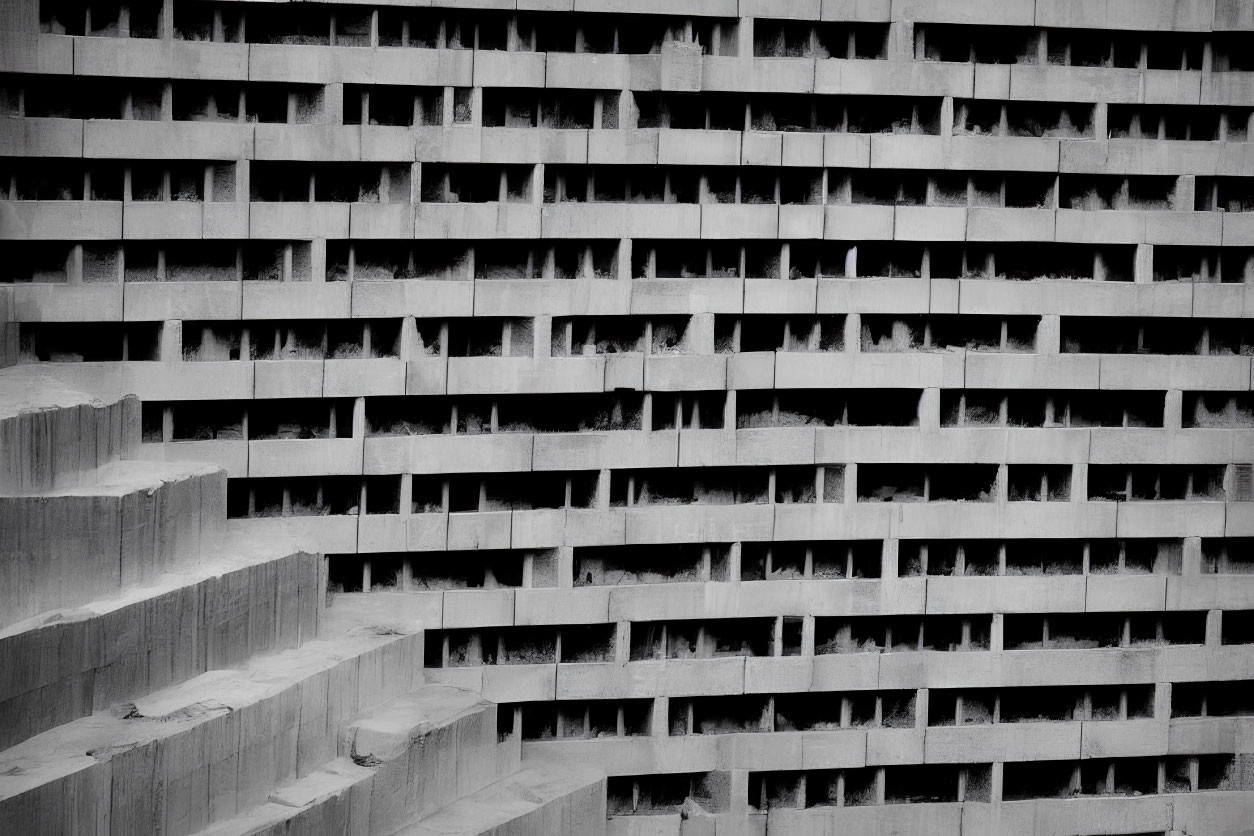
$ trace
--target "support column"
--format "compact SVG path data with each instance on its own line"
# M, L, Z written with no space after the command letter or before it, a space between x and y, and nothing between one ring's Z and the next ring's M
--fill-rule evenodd
M1141 243L1136 245L1134 264L1134 283L1152 283L1154 279L1153 258L1154 244Z

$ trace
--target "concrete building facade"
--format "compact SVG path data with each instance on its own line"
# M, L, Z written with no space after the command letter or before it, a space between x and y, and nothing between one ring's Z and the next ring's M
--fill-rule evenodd
M395 737L422 701L496 720L464 759L493 766L431 802L411 760L408 789L371 794L361 832L488 832L476 811L510 804L466 801L507 779L585 764L591 785L567 777L519 828L588 832L571 808L593 809L608 833L1220 834L1254 829L1254 2L1246 0L354 0L325 3L228 0L4 0L0 43L0 367L36 406L40 389L125 407L131 441L113 449L138 474L211 482L212 543L282 543L313 580L307 637L401 623L389 660L408 674L334 722L377 716ZM48 692L16 683L1 698L0 801L30 816L69 785L7 786L3 764L124 700L304 646L300 633L190 660L159 682L76 691L33 720ZM53 536L46 514L7 546L0 643L50 612L162 583L171 567L214 563L204 546L101 575L52 567L34 544ZM306 787L297 767L224 807L193 803L169 830L249 832L277 806L343 811ZM41 434L0 435L14 520L31 518L32 498L78 488L39 476ZM398 785L386 765L354 763L379 787ZM283 582L259 576L242 584L282 598Z

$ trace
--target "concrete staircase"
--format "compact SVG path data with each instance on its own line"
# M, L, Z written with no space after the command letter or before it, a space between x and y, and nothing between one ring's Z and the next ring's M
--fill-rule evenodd
M467 833L604 832L605 776L543 762L521 764L518 737L498 740L496 706L471 692L443 685L423 685L421 625L390 617L351 597L328 601L322 557L273 543L236 541L225 536L226 480L223 471L195 464L130 461L139 444L139 404L133 397L104 406L20 368L0 372L0 832L147 833Z

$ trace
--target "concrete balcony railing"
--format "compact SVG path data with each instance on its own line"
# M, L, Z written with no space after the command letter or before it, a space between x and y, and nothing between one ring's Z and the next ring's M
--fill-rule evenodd
M0 120L0 145L5 156L18 157L41 157L73 158L84 156L84 121L79 119L44 117L27 117L22 119L8 118Z
M486 127L482 129L481 158L482 162L531 164L536 162L558 164L583 164L588 162L588 130L579 128L515 127Z
M1091 429L1088 461L1092 464L1211 464L1222 465L1233 462L1235 450L1254 450L1254 430L1227 430L1217 433L1207 429L1112 428L1106 427Z
M1252 378L1252 358L1247 356L1155 355L1120 355L1067 355L1099 360L1101 388L1118 389L1174 389L1234 391L1249 389Z
M262 239L299 239L322 238L342 239L348 237L350 204L326 202L254 202L249 205L249 229L250 237Z
M905 353L785 352L776 352L775 385L779 388L925 388L929 387L962 388L965 351L938 351Z
M701 206L697 204L645 204L625 203L605 204L563 203L544 205L541 212L541 224L544 238L620 238L628 235L647 239L670 238L700 239L701 235Z
M448 357L448 394L488 394L578 392L604 392L605 377L604 373L605 361L603 357L590 356L569 358L493 357Z
M359 126L328 124L284 124L263 123L255 125L255 143L251 152L241 155L246 159L269 160L302 160L353 161L361 159L361 139L362 131ZM230 157L227 159L237 159L242 157Z
M503 280L475 279L474 312L475 316L507 316L576 315L588 313L591 305L592 282L576 279L509 279ZM617 289L611 284L611 290Z
M427 669L425 673L429 682L440 683L474 691L484 698L499 703L523 701L528 702L551 700L554 692L558 666L554 664L509 664L496 666L482 666L459 668Z
M814 462L962 463L966 462L1046 464L1068 464L1084 460L1091 441L1090 430L1086 428L952 427L925 430L918 427L878 427L834 426L814 429ZM788 430L760 429L737 431L738 456L746 448L752 450L753 435L766 439ZM1129 430L1130 438L1141 430Z
M234 281L218 281L180 282L132 282L125 285L123 317L128 321L200 320L229 320L238 318L242 302L242 283Z
M630 284L630 314L681 314L701 312L724 313L737 313L742 312L746 281L738 278L697 278L693 279L633 279Z
M965 537L1000 539L1064 538L1100 539L1117 536L1117 531L1134 530L1147 538L1249 536L1254 527L1250 503L1144 501L1140 502L968 502L934 501L909 503L882 502L733 505L641 505L606 509L569 508L400 515L397 525L408 530L402 550L423 551L638 544L831 539L880 539L896 536L908 539L957 539ZM935 604L947 612L1000 611L1020 600L1022 609L1039 611L1042 594L1060 611L1160 610L1167 576L1076 576L1050 576L1054 585L1046 592L1038 592L1039 579L1019 576L938 579ZM1229 594L1244 603L1249 596L1242 585ZM908 588L893 584L894 596Z
M1194 285L1176 282L1139 283L1054 279L1015 281L964 279L961 283L961 313L1027 314L1047 311L1063 315L1086 316L1189 316L1194 307L1194 299L1198 292L1214 288L1227 289L1226 285ZM1239 304L1242 294L1220 293L1228 297L1237 295Z
M324 397L398 396L406 394L406 362L396 357L384 357L367 359L328 359L324 361Z
M815 62L814 92L822 94L865 95L893 96L898 95L970 98L974 91L975 65L970 63L828 59L820 59Z
M1112 139L1107 141L1079 140L1062 140L1058 169L1062 173L1226 176L1254 176L1254 143L1141 139Z
M1018 389L1023 388L1056 389L1098 389L1100 379L1103 388L1111 388L1104 374L1099 377L1100 359L1098 355L1067 354L1056 355L1044 354L1019 354L984 352L966 352L965 357L965 385L970 388Z
M475 282L468 280L415 280L395 279L375 281L355 281L349 284L351 296L351 314L355 317L386 317L415 315L425 317L470 317L474 311Z
M281 360L258 360L251 364L254 368L255 390L252 398L321 398L324 390L324 361L320 359L283 359ZM238 365L249 365L247 362Z
M979 763L1033 760L1058 760L1079 759L1081 755L1082 727L1090 724L1075 722L1005 723L978 726L970 725L927 728L925 734L926 763Z
M536 470L574 470L635 467L672 467L678 460L680 431L585 431L574 433L541 433L534 436L534 447L530 466Z
M632 89L644 89L635 83L633 70L637 56L611 54L571 53L554 53L548 53L545 68L545 83L538 85L562 89L615 90Z
M205 79L217 81L246 81L249 77L249 58L252 45L240 43L207 42L138 38L102 37L80 37L73 37L75 75L115 77Z
M415 206L408 203L373 203L357 202L349 204L349 237L353 239L401 239L413 237L415 233Z
M626 509L626 543L633 544L710 542L732 540L771 540L774 527L774 515L772 505L752 505L638 506Z
M1216 537L1230 536L1227 518L1229 507L1235 511L1240 504L1215 501L1135 501L1131 502L1106 503L1118 505L1117 527L1121 531L1137 531L1140 536L1153 537L1181 536Z
M1168 722L1168 738L1167 753L1186 755L1209 752L1227 752L1240 751L1238 742L1254 731L1254 716L1225 716L1221 717L1175 717Z
M145 201L123 203L123 222L122 237L128 240L154 240L201 239L204 226L203 203L188 201Z
M557 664L556 695L557 700L603 698L613 695L617 698L668 696L689 696L745 693L745 658L737 656L695 660L681 659L633 662L622 664L613 662Z
M236 160L252 158L254 153L254 129L264 127L278 130L289 126L268 125L264 126L233 121L205 122L123 120L86 120L81 123L82 139L80 150L68 157L173 160L191 159L206 160ZM48 150L39 151L31 149L32 156L47 156ZM62 122L68 120L48 120Z
M440 473L517 472L533 470L533 439L545 437L524 433L495 433L479 435L455 435L373 436L365 439L364 473L372 474L413 473L417 474Z
M207 393L224 400L247 399L254 397L255 388L253 364L236 362L129 362L125 363L86 363L73 365L86 367L82 370L90 374L93 366L100 381L107 381L119 371L120 393L142 393L141 398L145 400L192 400L205 398Z
M489 203L469 204L420 203L413 207L415 223L413 237L441 239L456 238L487 239L512 238L539 238L541 231L541 209L539 205L520 203Z
M1166 582L1166 605L1168 609L1216 609L1231 610L1254 609L1254 575L1202 575L1183 577L1167 577Z
M1065 141L1048 137L1006 137L957 135L947 139L948 151L940 167L954 170L1055 172L1060 170L1059 159L1060 143L1070 148L1084 149L1096 144L1091 140L1078 139Z
M981 612L1084 612L1086 605L1086 585L1089 578L1083 575L1042 577L928 577L927 582L927 613L934 614L974 613Z
M947 312L946 300L952 297L955 309L958 298L955 287L953 292L947 292L952 280L933 279L929 281L911 277L863 277L854 279L817 279L816 313L877 313L881 312L910 313Z
M356 516L301 516L230 519L227 524L228 531L248 532L251 536L271 538L279 538L298 546L326 553L351 553L357 551L358 520Z
M1229 71L1202 75L1200 97L1200 103L1205 104L1230 105L1240 105L1254 99L1254 72L1244 71Z
M248 473L250 477L288 477L334 475L357 475L363 472L361 439L342 438L338 439L294 439L248 440Z
M767 279L744 279L743 307L744 313L817 313L818 280L813 279L797 279L789 280ZM781 207L782 210L790 207Z
M1055 240L1055 209L1009 208L985 208L973 207L967 209L964 238L969 241L1011 241L1022 242Z
M51 240L108 240L121 238L123 230L123 204L118 201L41 200L37 201L0 201L0 239L26 241Z
M1011 98L1021 100L1080 102L1141 103L1141 91L1144 75L1139 69L1042 65L1017 65L1010 66L1010 82Z
M156 461L192 461L208 463L226 470L228 478L244 478L248 476L248 449L247 442L241 439L225 440L197 440L175 441L167 443L144 443L139 449L138 459Z
M278 281L246 281L242 287L242 319L270 319L280 310L285 319L347 319L350 315L350 284L345 282Z

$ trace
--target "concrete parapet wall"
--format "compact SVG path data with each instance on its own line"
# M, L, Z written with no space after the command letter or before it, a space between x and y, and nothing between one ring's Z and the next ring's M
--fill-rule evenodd
M316 554L298 553L249 561L225 554L217 561L184 574L156 577L153 584L122 597L98 600L82 608L52 611L8 627L0 636L0 652L6 660L5 686L0 690L0 747L7 748L46 730L170 686L208 671L242 664L257 654L293 648L315 637L325 598L321 561Z
M47 611L78 606L155 580L161 573L212 559L217 540L225 527L226 473L213 467L127 462L108 465L93 486L37 496L0 496L0 528L3 532L4 606L6 624Z

